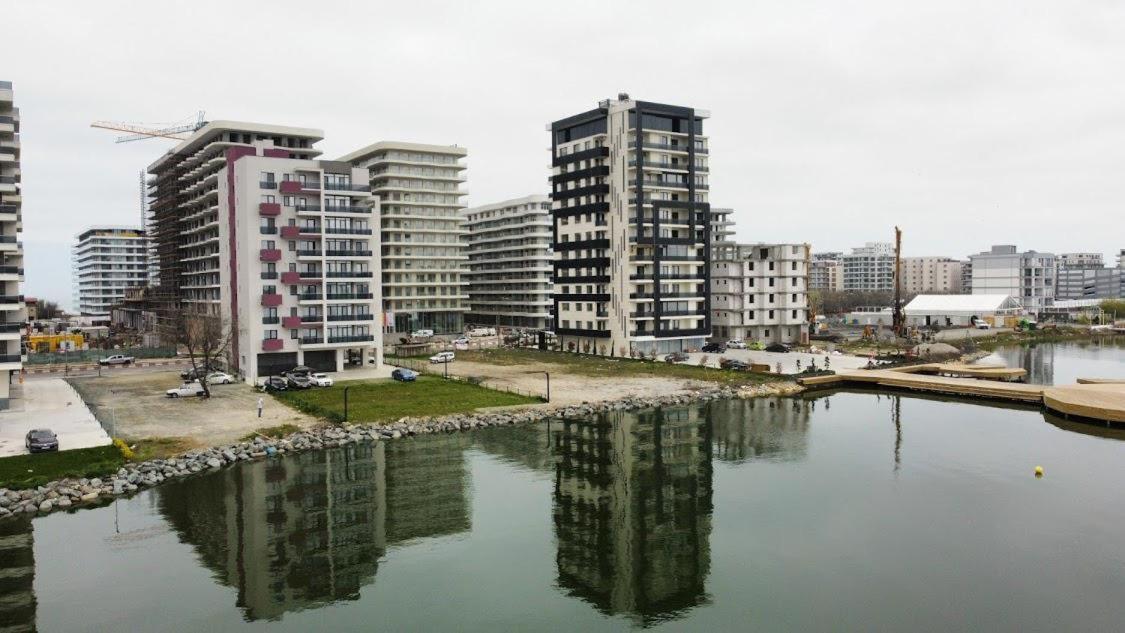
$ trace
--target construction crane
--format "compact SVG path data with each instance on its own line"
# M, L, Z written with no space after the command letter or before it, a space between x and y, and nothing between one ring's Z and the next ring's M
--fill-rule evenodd
M184 140L192 133L206 125L205 111L200 110L194 119L189 119L161 127L157 127L133 123L106 121L96 121L90 124L93 128L105 129L123 132L129 132L130 134L118 137L115 142L120 143L142 140L150 138L165 138L175 140Z

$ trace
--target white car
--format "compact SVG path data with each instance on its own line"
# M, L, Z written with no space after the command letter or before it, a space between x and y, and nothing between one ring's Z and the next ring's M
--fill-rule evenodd
M726 343L726 347L729 349L747 349L747 345L741 340L731 340Z
M985 321L981 320L976 320L972 323L976 329L986 330L991 328L991 324Z
M314 385L320 387L331 387L334 383L333 378L323 373L314 373L309 377Z
M443 351L434 355L429 358L430 363L433 364L445 363L454 361L455 357L454 352L448 351Z
M454 340L453 343L455 345L468 345L470 342L470 338L463 336Z
M420 329L412 332L410 337L417 338L428 338L434 336L434 331L430 329Z
M211 372L206 377L208 384L232 384L236 380L232 375L222 372Z
M202 385L197 382L183 383L181 386L176 388L167 390L166 395L171 398L187 397L194 396L202 396L204 392Z

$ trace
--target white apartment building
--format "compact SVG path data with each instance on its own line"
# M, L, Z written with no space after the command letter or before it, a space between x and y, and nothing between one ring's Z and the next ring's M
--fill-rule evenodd
M553 254L552 245L553 235L549 196L534 195L464 210L469 268L467 274L470 311L465 319L472 325L507 326L540 330L551 328Z
M732 218L733 212L733 208L711 208L711 237L713 245L720 242L727 242L731 241L735 233L734 226L734 222Z
M436 333L460 333L464 327L464 313L468 311L467 276L468 272L462 197L468 193L463 190L466 150L462 147L383 141L352 152L337 159L367 171L371 192L381 199L382 283L387 332L408 333L420 329L432 330Z
M92 317L95 324L109 324L112 306L122 301L128 288L147 285L149 276L146 238L142 229L129 226L92 226L76 236L76 243L72 249L72 267L74 306L82 316Z
M844 291L843 283L842 252L823 252L812 254L809 275L809 289L820 291Z
M20 151L20 114L14 103L12 82L0 81L0 370L6 375L0 382L0 410L9 407L9 387L15 375L22 370L22 341L27 315L21 288L24 277L22 244L19 239L22 229Z
M710 284L713 335L719 340L759 341L766 344L774 342L789 342L808 343L808 300L809 248L808 244L745 244L723 243L714 245Z
M1055 300L1103 299L1125 297L1125 274L1121 267L1108 267L1103 264L1104 260L1101 253L1064 253L1059 255L1056 280Z
M863 247L853 248L851 253L842 256L842 282L844 291L891 291L894 287L894 265L895 251L893 243L867 242Z
M216 120L209 123L151 166L153 197L153 236L160 259L161 284L174 284L184 308L220 317L235 329L228 360L250 382L303 364L319 371L341 371L348 363L380 365L382 345L379 240L379 204L369 192L366 172L341 162L318 160L312 145L323 137L318 130ZM169 254L179 252L180 259L171 263Z
M1045 307L1050 307L1053 303L1056 287L1056 258L1054 254L1033 251L1019 252L1015 245L995 245L988 251L969 256L972 266L972 294L996 295L1005 294L1016 298L1029 313L1036 314Z
M709 113L691 108L632 100L625 94L600 102L597 108L552 123L552 208L555 238L555 331L564 350L610 355L669 352L702 347L710 333L707 285L711 242L711 216L708 201L708 143L702 126Z
M947 257L925 257L903 257L901 261L902 271L902 289L904 293L925 294L957 294L962 292L962 276L963 262Z

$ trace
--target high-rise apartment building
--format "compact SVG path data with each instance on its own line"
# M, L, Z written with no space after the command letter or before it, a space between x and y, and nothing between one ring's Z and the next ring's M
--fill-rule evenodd
M1125 296L1125 273L1121 267L1106 267L1101 253L1064 253L1059 256L1055 300L1096 299L1116 298Z
M81 315L92 317L95 323L109 323L112 306L123 301L127 288L147 285L149 276L146 240L143 231L137 227L121 226L93 226L78 234L76 243L72 249L72 266L74 305Z
M550 199L542 194L525 197L464 210L469 268L467 274L470 311L466 317L470 324L540 329L551 328L553 254Z
M711 242L711 215L708 200L708 143L702 126L709 113L691 108L633 100L623 94L600 102L596 108L550 124L552 156L552 209L555 243L555 329L563 349L608 355L669 352L701 347L710 333L708 285Z
M315 159L320 152L311 146L323 137L318 130L216 120L195 132L150 167L152 194L151 231L159 258L161 287L176 294L184 310L219 317L235 331L229 352L231 367L250 381L303 364L319 371L339 371L349 363L381 363L382 338L379 275L379 201L369 193L366 170L355 169L348 163Z
M22 339L27 315L21 291L23 276L23 248L19 239L22 229L20 151L20 114L14 103L12 82L0 81L0 370L5 374L0 381L0 410L9 407L9 387L13 374L22 368Z
M901 261L902 269L902 290L907 293L922 294L956 294L961 293L962 274L963 262L947 257L903 257Z
M890 243L868 242L862 247L853 248L851 253L842 256L843 286L844 291L890 291L894 289L894 266L895 254L894 245Z
M972 267L972 294L1007 294L1019 300L1025 309L1034 314L1053 304L1056 281L1056 258L1054 254L1034 251L1018 252L1016 245L996 245L987 251L970 256Z
M819 291L840 291L844 290L843 283L842 252L822 252L812 254L809 272L809 289Z
M759 341L768 344L774 342L807 342L808 302L809 247L805 244L746 244L722 243L714 245L710 279L712 321L714 336L721 340Z
M338 159L368 172L371 193L381 199L382 281L387 332L406 333L421 329L442 333L457 333L463 330L464 313L468 310L466 245L462 202L466 150L460 147L384 141L356 150Z

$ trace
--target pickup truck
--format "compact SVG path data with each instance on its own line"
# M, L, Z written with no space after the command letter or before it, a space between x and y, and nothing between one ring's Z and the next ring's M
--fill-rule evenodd
M135 361L135 357L116 354L103 358L98 361L99 364L104 366L115 365L130 365Z

